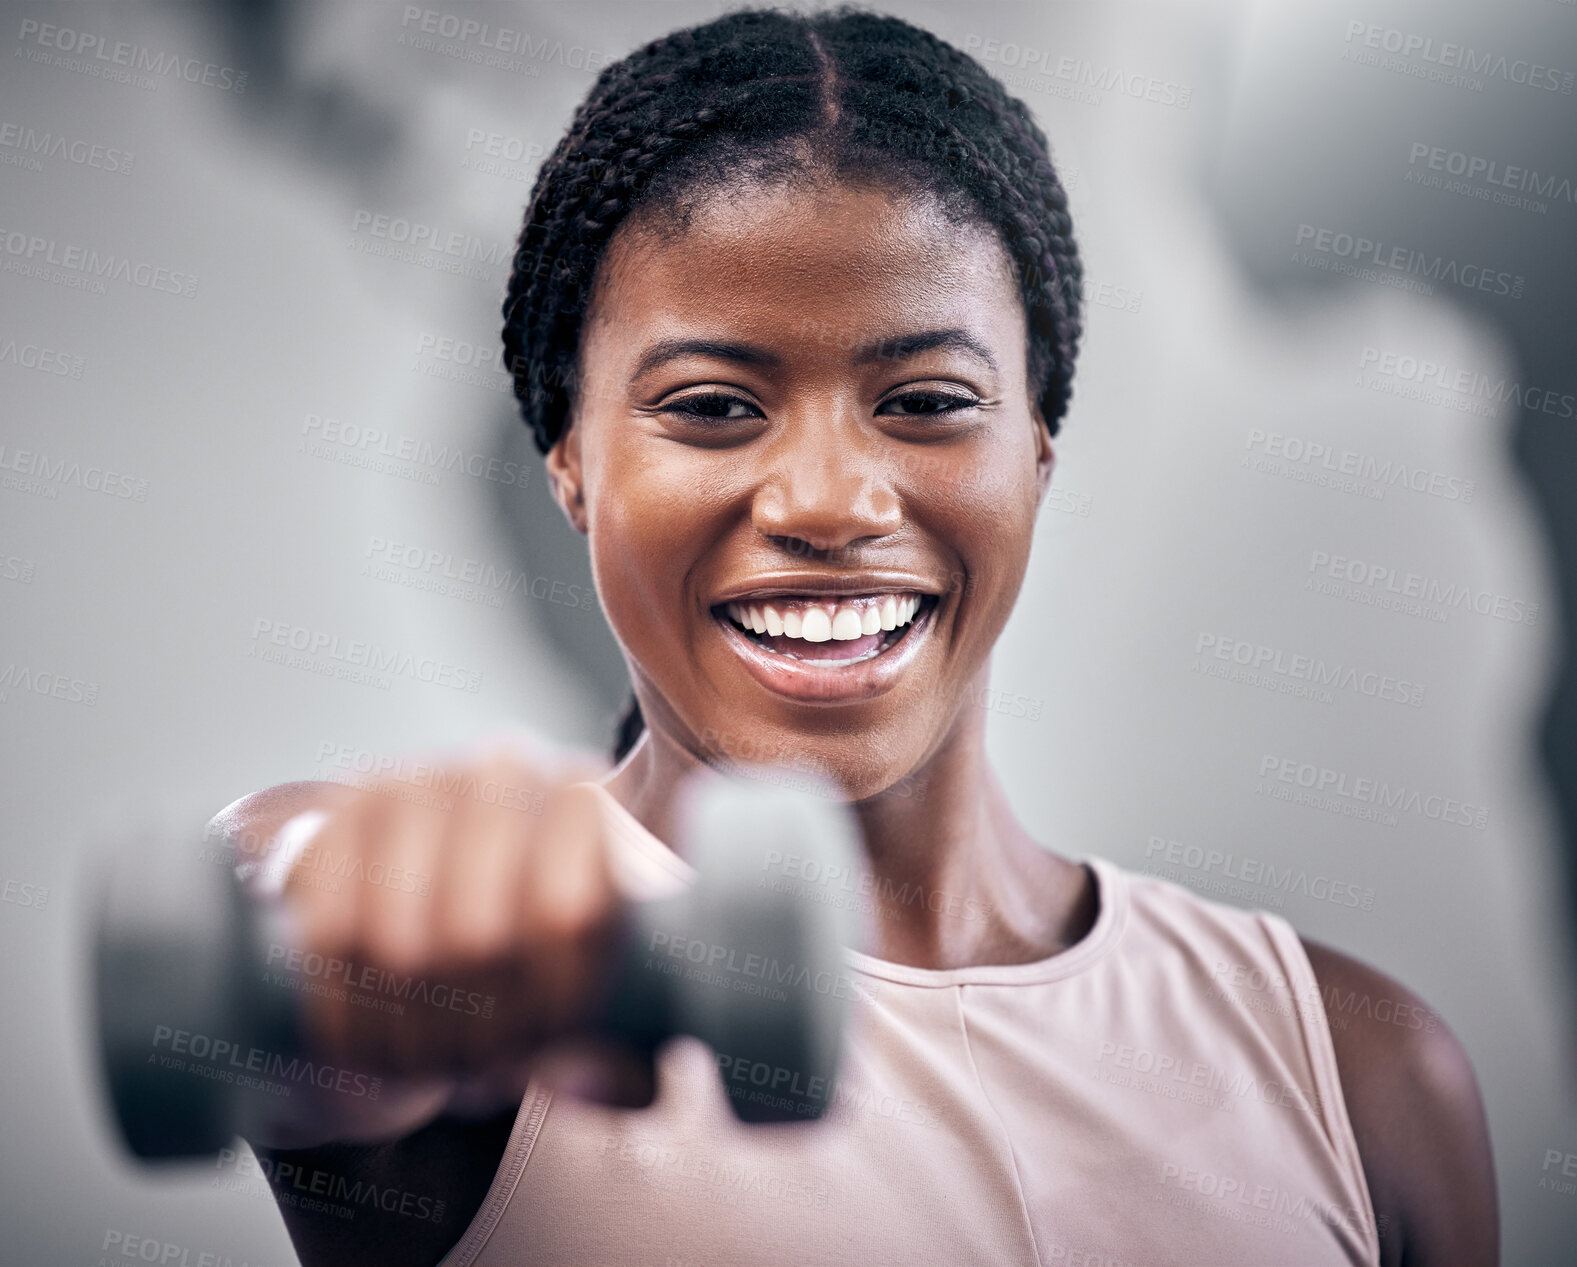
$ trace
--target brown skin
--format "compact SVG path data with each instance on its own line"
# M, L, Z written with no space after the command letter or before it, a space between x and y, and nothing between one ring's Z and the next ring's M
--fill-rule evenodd
M1003 918L985 922L909 912L881 920L881 956L929 967L1031 960L1067 944L1068 922L1087 901L1085 872L1037 845L1015 821L984 757L984 710L969 704L988 683L990 652L1012 609L1026 569L1037 505L1052 476L1052 445L1027 390L1025 318L1005 253L989 230L952 225L927 202L894 202L883 192L835 187L816 196L775 192L703 206L677 241L637 227L616 239L582 337L582 377L594 387L546 463L557 497L588 540L600 599L624 647L650 736L609 787L658 836L671 840L670 797L680 777L711 756L791 754L834 777L856 808L877 877L986 904ZM732 586L785 573L823 576L830 591L857 572L894 573L941 597L924 651L892 689L870 701L833 707L786 701L762 688L727 647L710 608ZM637 377L637 362L655 344L675 338L736 342L769 351L781 364L770 368L692 353ZM997 364L952 347L854 365L856 352L917 331L965 329ZM736 420L687 418L672 406L704 396L735 402ZM940 393L972 406L936 413Z
M1016 820L984 754L984 709L972 706L1025 574L1036 511L1053 469L1052 445L1027 389L1024 314L1002 246L988 230L950 223L932 203L875 190L824 184L787 191L750 189L700 203L686 231L631 221L614 237L582 336L582 396L547 465L560 505L588 539L600 598L624 650L649 733L607 786L656 835L672 840L674 787L698 765L782 754L813 762L855 804L878 894L917 884L988 912L968 921L915 904L890 907L872 922L875 955L931 969L1035 961L1074 945L1094 922L1096 897L1089 872L1037 844ZM1358 1018L1332 1031L1345 1095L1381 1228L1384 1264L1479 1266L1499 1261L1494 1175L1479 1091L1460 1044L1441 1023L1425 1032ZM484 937L465 919L408 929L384 894L343 902L294 889L319 943L482 982L513 971L534 980L541 950L512 941L500 887L531 904L528 888L551 877L560 847L538 828L473 810L468 828L360 799L331 806L336 846L437 869L445 911L503 910ZM829 592L850 573L890 575L939 599L917 659L879 693L856 702L809 702L773 692L745 670L711 613L721 594L759 577L826 577ZM396 1141L367 1149L329 1143L265 1156L391 1182L448 1200L455 1219L436 1229L359 1213L354 1225L284 1209L304 1263L435 1263L479 1204L503 1149L509 1110L479 1121L446 1111L441 1095L410 1111ZM1402 987L1343 954L1307 946L1321 989L1422 1005ZM577 845L583 899L557 916L582 944L572 970L589 972L609 905ZM293 812L344 794L317 784L232 806L232 821L267 834ZM679 338L743 343L771 355L771 365L694 351L638 374L637 361L659 341ZM861 360L854 350L933 328L966 331L994 363L955 346ZM518 1033L491 1052L472 1050L476 1062L519 1056L530 1043ZM401 1059L437 1071L453 1053L401 1050ZM603 1098L640 1104L651 1086L622 1083ZM497 846L485 858L463 841L483 828ZM353 1018L324 1016L321 1032L344 1038ZM505 873L506 837L530 860ZM968 400L967 408L938 412L937 394ZM574 1008L560 997L551 1011L572 1029ZM509 777L546 779L524 762Z

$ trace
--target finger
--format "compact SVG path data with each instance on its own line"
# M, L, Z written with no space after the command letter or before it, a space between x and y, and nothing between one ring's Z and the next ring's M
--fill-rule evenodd
M359 933L363 966L371 969L375 990L367 1002L349 1007L358 1044L368 1058L404 1074L431 1071L434 1066L431 1032L436 1028L421 1000L429 995L432 983L425 980L433 965L432 873L441 867L438 849L448 815L442 804L401 800L398 784L381 787L365 821L362 867L353 869L352 883L361 891Z
M570 787L551 795L545 808L541 829L527 852L519 901L518 938L530 972L529 989L541 1036L561 1035L590 1009L611 969L611 936L619 909L599 809L590 789Z
M490 999L505 998L502 1014L493 1006L454 1018L452 1052L457 1063L474 1070L491 1061L513 1033L509 1000L520 998L521 970L514 953L519 910L515 899L536 818L510 806L514 799L484 800L466 796L457 802L439 846L441 857L433 892L434 919L433 936L438 956L460 978ZM501 761L481 767L480 775L501 786L520 778L518 766Z
M284 877L283 897L295 921L296 949L317 953L325 959L348 959L355 953L360 917L358 888L334 874L358 847L369 802L358 796L328 817ZM298 1011L310 1046L338 1059L348 1049L350 1030L344 1008L330 995L303 990Z

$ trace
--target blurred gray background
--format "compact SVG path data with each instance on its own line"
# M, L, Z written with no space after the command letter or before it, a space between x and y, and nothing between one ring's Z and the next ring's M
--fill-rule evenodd
M1460 1035L1478 1069L1493 1130L1508 1264L1571 1264L1577 1243L1577 1187L1559 1173L1577 1151L1577 1064L1558 811L1537 743L1563 630L1558 568L1541 526L1563 513L1577 411L1573 308L1577 235L1577 5L1546 0L1491 4L1121 2L882 5L976 55L1039 115L1067 183L1089 276L1083 359L1024 593L996 655L988 708L994 760L1029 827L1050 847L1164 875L1217 899L1266 908L1412 985ZM601 67L652 37L735 6L716 3L275 3L6 6L0 26L0 721L6 827L0 863L0 995L7 1073L0 1087L0 1263L95 1264L115 1231L254 1266L296 1261L264 1181L201 1165L150 1175L118 1160L93 1093L77 954L89 851L139 822L195 821L251 790L522 726L558 746L606 749L627 682L597 607L566 600L590 581L582 544L561 521L498 364L498 311L515 232L537 167ZM375 643L404 667L369 677L346 668L353 642ZM1398 808L1374 816L1367 781L1407 790ZM1322 662L1335 683L1303 691L1296 656ZM470 561L506 583L454 583ZM500 28L528 37L500 54Z

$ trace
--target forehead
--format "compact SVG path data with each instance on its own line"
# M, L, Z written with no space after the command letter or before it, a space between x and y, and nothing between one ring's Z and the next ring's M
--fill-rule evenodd
M624 344L696 327L788 342L813 335L823 347L847 334L849 346L911 330L941 326L968 328L1000 348L1022 347L1027 326L1008 254L991 227L951 216L934 197L835 183L724 190L697 202L681 224L637 216L620 228L602 261L583 339L588 351L615 352Z

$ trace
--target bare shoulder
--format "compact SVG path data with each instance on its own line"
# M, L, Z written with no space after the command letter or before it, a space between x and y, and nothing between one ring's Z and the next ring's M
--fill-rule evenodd
M1460 1041L1419 996L1392 978L1345 954L1308 940L1303 941L1326 1007L1343 1093L1381 1229L1381 1262L1386 1265L1488 1267L1499 1263L1499 1228L1495 1176L1487 1124L1476 1076Z

